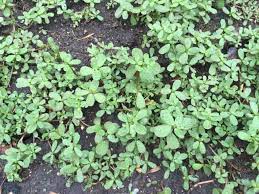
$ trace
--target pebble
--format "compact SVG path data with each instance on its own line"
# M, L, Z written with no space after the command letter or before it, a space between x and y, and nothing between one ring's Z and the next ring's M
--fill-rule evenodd
M233 47L230 47L228 50L227 54L229 59L236 59L237 57L237 48Z

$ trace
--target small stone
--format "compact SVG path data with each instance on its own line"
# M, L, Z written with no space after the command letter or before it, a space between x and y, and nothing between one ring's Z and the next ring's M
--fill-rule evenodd
M233 47L230 47L228 50L227 54L229 59L236 59L237 57L237 48Z

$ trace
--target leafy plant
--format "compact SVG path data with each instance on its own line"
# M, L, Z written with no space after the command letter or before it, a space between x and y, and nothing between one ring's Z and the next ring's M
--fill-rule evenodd
M248 180L246 179L242 181L242 182L245 187L245 192L249 194L257 193L259 189L259 183L258 185L259 181L259 177L257 176L255 180Z
M5 172L9 181L21 180L19 173L22 168L28 168L40 150L36 144L22 144L23 137L37 138L49 141L51 150L42 159L58 166L61 174L67 177L67 187L74 182L83 183L88 188L100 182L106 189L123 187L123 182L136 172L145 174L159 167L152 158L161 160L161 167L165 171L164 178L169 178L172 172L178 171L182 174L184 190L189 190L190 183L200 180L197 171L201 171L207 175L214 176L218 183L226 185L223 190L215 189L213 192L232 193L238 188L248 192L257 192L257 180L242 181L239 173L231 176L231 161L245 152L239 145L240 140L246 147L246 152L251 161L247 167L254 170L258 169L258 129L259 124L258 107L259 94L258 89L259 35L257 27L241 27L237 30L235 22L227 19L219 21L212 32L201 29L202 21L208 23L210 19L209 15L217 13L214 6L224 10L236 2L228 1L182 0L184 1L116 0L109 3L116 9L115 14L116 18L130 19L132 24L143 23L147 25L147 33L142 40L146 49L121 47L115 46L111 43L101 43L87 47L91 63L84 64L69 53L62 51L52 38L42 41L30 32L18 28L11 33L0 38L0 144L11 144L19 141L16 148L10 148L1 158L7 160ZM82 19L101 18L95 7L99 0L73 1L77 3L85 3L86 7L79 11L72 10L64 0L33 1L35 6L18 18L26 25L48 23L57 13L71 19L77 26ZM81 144L79 129L85 130L89 139L89 145L86 150ZM0 10L11 15L12 1L4 1L1 5ZM85 123L91 108L98 109L92 123ZM257 6L252 3L252 10ZM236 11L232 12L241 17ZM16 86L14 91L11 84ZM237 5L243 2L237 1ZM169 189L164 191L170 193Z
M258 132L259 121L259 117L257 116L255 116L249 126L249 127L248 131L241 131L238 133L238 137L242 140L249 142L251 142L248 145L246 149L246 152L251 155L255 154L257 151L259 147Z
M12 14L13 5L13 0L1 0L0 3L0 25L8 25L12 23L12 18L11 20Z
M6 173L8 181L22 181L22 180L19 175L20 170L24 168L28 168L31 163L36 159L36 154L42 149L35 144L28 144L18 143L17 146L17 148L10 148L6 150L5 155L3 155L2 154L1 159L7 160L7 164L5 165L4 172Z
M14 3L13 0L0 0L0 24L5 26L10 24L14 24L17 19L26 25L30 25L34 23L41 24L47 23L48 24L50 23L50 19L54 17L56 12L56 14L63 15L65 19L71 19L74 24L74 26L78 26L79 22L83 20L83 19L88 21L96 18L99 20L103 20L102 16L100 16L100 12L95 7L96 4L100 3L100 0L80 0L86 4L83 9L79 11L75 11L72 9L68 8L68 3L64 0L56 0L52 1L48 0L41 0L37 1L35 0L31 0L35 3L28 11L23 11L22 15L14 16L13 11L13 7ZM75 4L79 2L79 0L74 0Z
M224 13L225 13L231 17L231 19L237 20L241 21L242 19L244 25L246 25L250 22L256 22L256 19L257 21L259 17L258 8L258 2L254 1L255 0L250 1L246 0L237 0L239 1L228 0L227 2L226 0L225 6L221 5L220 8L223 8Z

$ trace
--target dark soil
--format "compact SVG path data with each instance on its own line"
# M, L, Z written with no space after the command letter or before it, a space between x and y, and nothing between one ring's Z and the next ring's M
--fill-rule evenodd
M133 189L138 189L140 193L148 194L160 192L163 187L167 186L171 188L174 194L188 193L195 194L205 194L212 193L212 189L218 186L217 184L207 184L196 188L189 192L182 191L182 183L181 174L177 172L173 173L169 179L165 180L163 178L163 169L155 173L143 175L136 173L130 179L125 182L125 186L123 189L113 190L115 189L105 190L100 184L86 191L83 190L83 185L75 183L69 188L65 187L66 180L63 176L59 176L59 173L57 168L46 163L42 159L43 155L48 152L49 148L48 144L45 142L38 142L39 146L41 146L42 150L38 156L38 157L30 167L29 169L24 170L21 174L24 180L20 183L9 183L3 180L3 174L0 173L0 185L2 181L3 183L2 188L2 194L8 194L11 192L14 194L48 194L52 192L62 194L82 194L86 193L101 194L121 194L125 194L129 193L128 185L131 184ZM211 178L205 176L201 174L201 181L208 180ZM87 138L83 138L85 142L81 142L82 144L87 143ZM80 135L87 136L83 131Z
M55 17L53 21L49 24L44 26L33 26L31 30L35 33L41 34L43 29L47 31L47 35L42 35L43 40L51 36L59 45L61 49L70 53L75 57L82 60L83 64L88 64L89 60L86 50L92 43L103 42L107 43L112 42L115 46L136 47L140 45L143 34L145 27L143 26L132 27L128 24L116 19L114 16L114 10L108 10L106 7L106 1L96 6L101 13L104 19L103 21L96 21L96 20L88 22L83 20L78 27L73 27L73 24L69 21L64 19L63 16L59 16ZM75 5L71 8L76 9L81 5Z
M83 185L79 184L74 184L69 188L65 187L66 180L63 176L59 176L58 170L55 166L51 166L42 160L42 156L49 151L49 147L47 142L38 142L42 149L38 157L28 170L24 170L21 174L24 180L20 183L9 183L5 180L3 172L3 161L0 161L0 193L5 194L9 193L18 194L46 194L50 193L71 194L96 193L101 194L108 193L112 194L117 193L129 193L128 185L132 183L132 190L138 189L140 193L148 193L146 194L156 193L162 190L162 188L167 186L171 188L173 194L187 193L198 194L207 194L212 193L212 189L219 186L217 183L202 184L202 186L196 187L187 192L182 190L182 175L177 172L172 174L170 178L166 180L162 179L164 173L162 169L156 173L144 174L136 174L124 183L125 187L123 189L115 190L105 190L100 184L86 191L83 191ZM114 17L114 10L107 10L104 2L97 7L101 11L101 15L104 17L104 21L81 22L79 27L74 28L72 23L61 16L57 16L50 24L42 26L32 26L29 30L33 31L35 34L39 34L43 40L50 36L57 42L62 50L69 52L75 57L82 60L83 64L89 64L89 56L87 55L86 48L92 43L97 43L97 41L112 42L118 46L126 46L131 48L136 47L140 47L142 37L145 32L145 26L141 26L131 27L129 24L121 22ZM91 136L87 136L86 131L78 129L81 136L81 144L84 149L86 149L90 147L93 140ZM92 124L95 115L96 107L91 110L87 110L85 121L88 124ZM201 182L213 179L202 174L198 174ZM115 116L110 116L108 119L112 121L116 121ZM46 30L47 34L41 33ZM120 150L120 148L116 148L116 150ZM249 171L247 176L250 176Z

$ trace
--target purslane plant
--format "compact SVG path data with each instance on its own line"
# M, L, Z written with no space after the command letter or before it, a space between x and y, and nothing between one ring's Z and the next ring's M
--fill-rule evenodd
M6 166L5 164L4 172L6 173L8 181L22 181L22 179L20 177L19 173L21 170L22 169L28 168L31 163L36 159L36 154L42 149L35 144L28 144L18 143L17 148L9 148L5 153L5 155L2 155L0 158L6 160L7 162Z
M75 10L69 8L67 4L66 0L57 0L53 1L45 0L41 0L39 1L35 1L36 4L30 10L26 11L23 12L23 15L17 17L20 21L26 25L28 25L34 23L42 24L45 23L50 23L50 18L54 17L55 13L60 14L58 15L63 15L65 19L71 19L75 26L78 26L79 22L84 19L84 20L89 21L89 20L97 18L97 19L102 20L103 18L98 14L100 13L95 7L96 4L100 3L100 0L80 0L85 3L85 7L82 10L78 11L73 11ZM79 2L78 0L74 0L75 3Z
M13 21L11 18L12 18L13 6L14 5L13 0L0 0L0 26L3 25L3 26L8 25L14 22Z
M84 183L87 188L101 182L106 189L123 187L123 181L130 177L134 172L145 173L161 165L165 170L164 178L169 178L172 172L177 170L182 173L184 189L188 190L191 182L199 181L199 177L196 171L202 171L206 174L214 176L218 182L225 185L223 192L233 192L237 185L244 185L246 191L257 191L257 181L240 181L241 177L233 178L230 170L232 160L245 152L249 155L253 162L248 168L258 169L258 116L259 82L257 74L259 69L258 28L253 29L252 27L236 29L225 20L221 20L218 29L213 32L198 30L194 23L201 15L206 22L210 13L215 13L211 1L169 1L153 2L147 1L117 1L116 17L130 18L132 22L145 21L148 25L148 32L144 39L144 45L151 47L146 53L138 48L115 47L112 43L93 45L87 49L91 59L89 64L82 64L70 54L60 50L51 37L45 44L28 31L17 31L0 39L0 59L1 67L0 106L0 143L10 144L29 136L51 141L50 152L44 156L44 160L59 167L60 173L68 178L67 186L75 182ZM17 144L16 148L10 148L2 158L7 160L6 171L9 180L20 180L18 172L22 167L27 168L39 150L36 145ZM80 144L79 127L94 139L88 149L84 149ZM98 105L99 107L93 124L85 122L89 108ZM157 52L169 62L167 66L158 62ZM9 86L12 80L19 92L12 91ZM107 121L106 115L112 115L117 122ZM161 160L161 164L153 163L152 156ZM238 140L246 144L245 149L239 147ZM93 5L99 1L85 1ZM10 157L14 152L16 156L14 160ZM47 1L41 2L55 5ZM59 1L61 7L64 1ZM32 152L26 152L31 148ZM19 72L19 76L14 76Z

